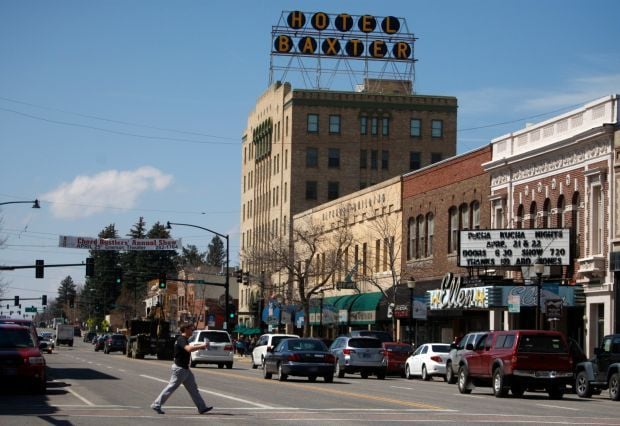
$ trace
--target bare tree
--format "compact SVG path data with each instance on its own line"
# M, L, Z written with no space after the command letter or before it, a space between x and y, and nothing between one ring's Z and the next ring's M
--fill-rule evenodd
M263 270L267 272L264 276L268 277L281 276L287 302L301 305L304 312L304 325L303 336L309 335L309 322L310 300L321 291L331 287L332 279L338 272L342 272L342 261L345 251L351 243L352 239L347 219L341 220L333 227L328 228L324 222L308 218L297 221L292 228L290 235L271 235L252 247L245 249L241 257L256 270Z

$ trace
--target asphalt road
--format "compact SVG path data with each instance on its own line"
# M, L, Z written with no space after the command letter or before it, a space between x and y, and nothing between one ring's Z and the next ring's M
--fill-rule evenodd
M215 366L199 366L193 370L205 401L216 408L210 414L199 416L185 388L179 388L164 407L165 415L156 414L148 407L169 380L171 362L153 359L133 360L119 353L94 352L92 345L77 338L73 347L62 346L46 357L50 379L46 395L14 394L13 390L0 387L0 425L122 425L173 424L182 421L184 425L206 422L213 424L293 424L297 425L417 423L462 424L620 424L620 403L611 401L606 392L591 399L581 399L570 393L561 400L549 400L546 394L526 393L524 397L498 399L492 396L490 388L476 388L471 395L460 395L457 387L436 379L429 382L390 377L385 380L362 379L357 375L348 375L329 384L292 378L285 382L263 379L261 370L251 369L249 359L236 358L233 370L219 369Z

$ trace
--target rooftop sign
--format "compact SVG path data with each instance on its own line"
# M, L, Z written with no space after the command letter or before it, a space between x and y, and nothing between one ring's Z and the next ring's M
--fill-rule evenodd
M532 266L536 263L541 263L545 265L561 265L565 266L570 264L570 229L546 229L539 228L535 229L503 229L481 230L460 230L459 266L466 267L499 267Z

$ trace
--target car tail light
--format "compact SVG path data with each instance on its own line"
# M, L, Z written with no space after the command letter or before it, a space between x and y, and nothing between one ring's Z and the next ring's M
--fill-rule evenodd
M287 357L288 361L297 362L301 361L301 357L300 354L292 354Z
M433 355L435 356L431 356L430 359L435 362L439 363L443 363L443 361L441 357L437 355Z
M347 348L346 348L344 349L343 350L343 354L348 355L355 353L355 350Z
M233 350L233 346L230 344L226 345L225 344L224 350L227 351L231 351Z
M326 355L325 356L325 361L328 363L335 363L335 358L332 354L328 354Z
M516 369L517 369L517 363L518 357L515 355L513 355L511 359L511 365L513 370Z

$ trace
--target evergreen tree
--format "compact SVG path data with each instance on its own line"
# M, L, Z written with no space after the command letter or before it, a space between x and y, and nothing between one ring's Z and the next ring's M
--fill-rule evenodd
M76 294L76 286L71 276L67 276L66 278L62 280L58 289L58 295L56 299L56 303L59 311L63 314L62 317L72 317L68 314L75 308Z
M117 298L121 291L116 281L117 270L122 266L120 263L120 255L118 251L95 250L90 250L90 255L94 260L94 277L87 278L85 288L94 289L94 306L93 313L96 318L101 319L107 314L115 303ZM110 224L98 234L98 238L119 238L114 224Z
M225 249L224 244L220 237L216 235L212 238L211 242L208 247L208 253L206 257L206 262L208 266L213 266L222 267L225 263L226 257L226 253Z
M195 245L188 245L187 248L182 246L182 254L178 258L178 264L180 269L188 267L198 267L206 264L206 252L200 253Z

